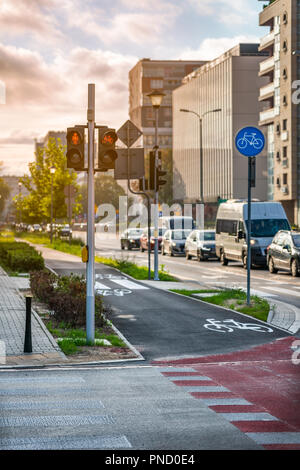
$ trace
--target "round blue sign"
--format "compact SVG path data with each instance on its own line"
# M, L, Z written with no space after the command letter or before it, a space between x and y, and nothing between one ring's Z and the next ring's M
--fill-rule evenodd
M248 157L252 157L258 155L263 149L265 145L265 138L263 133L257 128L248 126L244 128L239 131L236 137L235 142L236 147L241 154Z

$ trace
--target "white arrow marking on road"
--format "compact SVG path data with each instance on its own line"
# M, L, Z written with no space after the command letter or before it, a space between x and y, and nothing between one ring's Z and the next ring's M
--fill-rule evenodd
M113 282L122 286L129 289L136 290L145 290L149 289L148 287L138 284L135 283L127 279L121 280L117 280L111 279L111 282Z

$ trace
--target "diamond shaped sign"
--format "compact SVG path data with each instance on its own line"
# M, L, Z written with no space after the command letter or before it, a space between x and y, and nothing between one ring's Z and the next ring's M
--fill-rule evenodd
M142 134L142 132L129 120L127 120L121 127L117 132L118 137L127 147L131 147Z

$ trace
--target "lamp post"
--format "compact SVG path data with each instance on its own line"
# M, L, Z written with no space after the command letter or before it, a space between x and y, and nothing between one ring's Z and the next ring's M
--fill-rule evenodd
M158 266L158 190L157 173L157 169L159 165L158 158L158 111L161 105L163 98L166 95L162 92L157 90L158 91L153 91L149 94L147 96L151 99L151 103L153 108L155 112L155 143L154 147L155 153L155 182L154 180L155 186L155 202L154 225L154 237L155 241L154 252L154 280L159 281ZM147 241L150 243L150 240Z
M191 113L197 116L199 120L199 136L200 156L200 187L201 185L200 194L200 200L201 204L204 204L203 185L203 155L202 134L202 128L203 118L207 115L211 113L221 112L221 108L217 108L206 112L201 115L194 111L186 109L180 109L180 112Z
M53 235L53 176L56 170L54 166L53 165L50 169L51 179L51 206L50 223L50 241L52 245Z

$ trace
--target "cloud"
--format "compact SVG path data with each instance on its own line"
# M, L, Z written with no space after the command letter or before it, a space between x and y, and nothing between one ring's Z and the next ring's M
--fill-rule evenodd
M57 5L57 0L20 0L16 1L8 0L1 0L0 9L0 19L1 29L0 33L3 37L28 34L39 40L46 41L50 39L54 41L60 40L64 37L58 26L57 21L52 11Z
M259 39L254 36L236 36L234 37L210 38L203 40L197 49L185 48L179 55L179 59L185 60L189 59L198 60L212 60L216 58L233 47L240 43L259 43Z
M219 22L228 26L235 26L239 25L248 24L250 16L257 16L257 11L253 9L253 3L249 0L241 0L233 2L232 0L188 0L191 6L196 10L198 14L205 16L212 16Z

